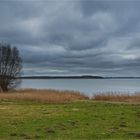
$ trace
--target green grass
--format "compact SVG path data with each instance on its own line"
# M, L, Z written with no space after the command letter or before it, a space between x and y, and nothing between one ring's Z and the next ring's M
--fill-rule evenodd
M140 104L135 104L111 103L88 101L82 101L64 104L50 104L30 102L26 102L20 101L21 102L13 101L0 101L0 139L5 140L20 140L24 139L57 140L95 140L129 140L140 139Z

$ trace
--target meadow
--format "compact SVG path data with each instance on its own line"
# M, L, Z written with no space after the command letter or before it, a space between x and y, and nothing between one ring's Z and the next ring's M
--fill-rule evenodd
M77 92L69 91L59 91L58 93L54 90L39 90L28 89L24 90L16 91L12 91L9 93L0 93L0 139L5 140L20 140L24 139L57 140L95 140L131 140L140 139L140 106L139 102L133 102L129 100L119 101L120 97L116 100L115 96L113 96L108 102L106 98L98 98L96 101L97 96L91 99ZM113 98L115 98L115 102ZM129 97L132 98L132 96Z

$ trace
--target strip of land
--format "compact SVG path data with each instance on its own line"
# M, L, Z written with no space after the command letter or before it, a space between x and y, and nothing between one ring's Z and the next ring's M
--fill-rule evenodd
M103 79L103 77L101 76L92 76L88 75L90 76L86 75L82 75L84 76L29 76L19 77L22 79Z
M140 79L140 77L106 77L100 76L86 75L82 75L80 76L28 76L18 77L21 79Z

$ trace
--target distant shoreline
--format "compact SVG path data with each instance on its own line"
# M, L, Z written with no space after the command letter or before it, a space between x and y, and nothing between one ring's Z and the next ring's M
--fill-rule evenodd
M140 79L140 77L109 77L95 76L24 76L22 77L18 77L21 79Z
M104 77L98 76L27 76L23 77L19 77L22 79L104 79Z

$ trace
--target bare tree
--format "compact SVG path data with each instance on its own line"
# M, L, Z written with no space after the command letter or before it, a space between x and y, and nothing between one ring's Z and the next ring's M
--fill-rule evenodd
M22 68L22 60L19 54L19 52L17 48L15 47L13 47L9 44L4 43L0 43L0 87L3 92L7 92L9 89L14 87L18 84L19 80L20 73Z

